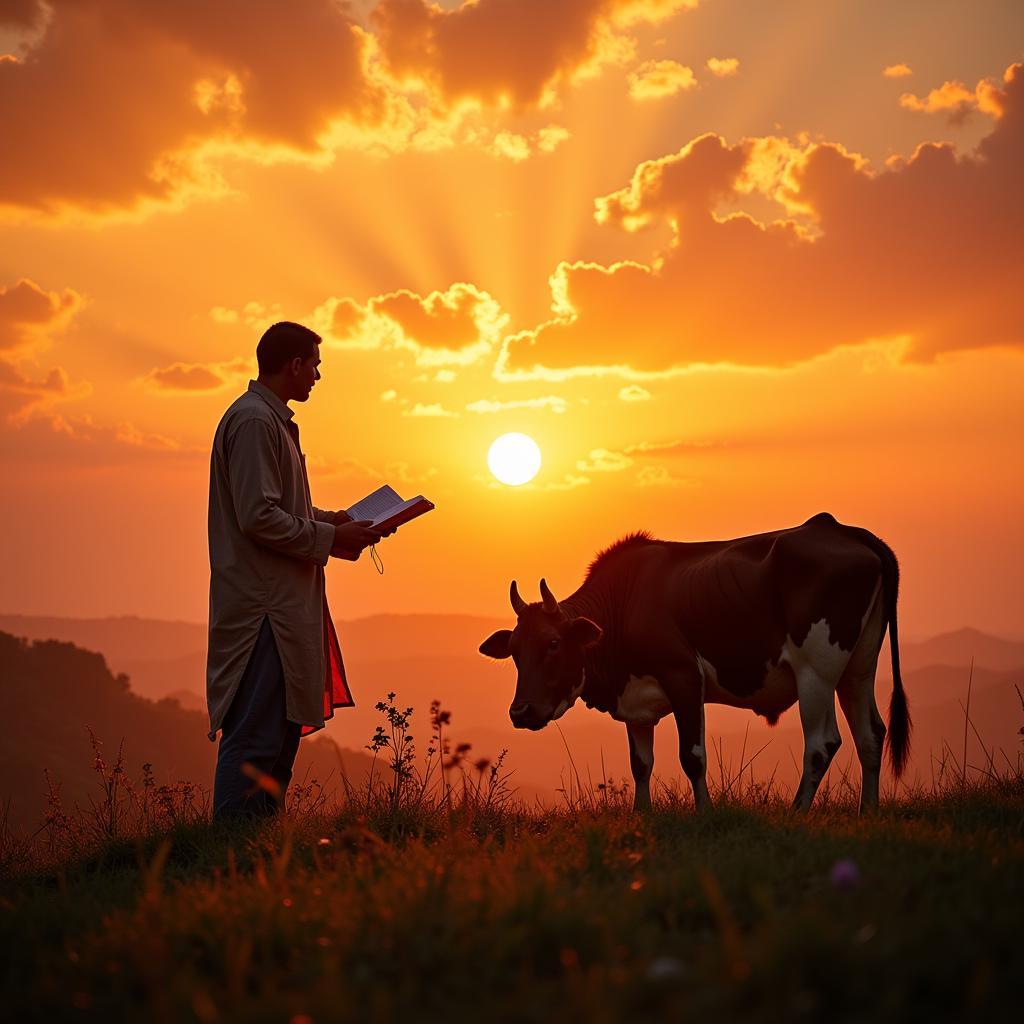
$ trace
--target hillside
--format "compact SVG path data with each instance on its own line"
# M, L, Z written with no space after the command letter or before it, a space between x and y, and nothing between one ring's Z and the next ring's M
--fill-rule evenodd
M706 815L693 815L664 805L639 818L617 806L542 814L515 805L446 807L346 809L236 829L195 821L164 832L144 831L95 846L0 861L0 944L5 950L0 997L10 1021L115 1021L418 1022L707 1021L742 1024L829 1020L833 1024L1018 1020L1024 952L1019 933L1024 880L1021 839L1022 784L1019 775L885 804L879 814L857 819L847 799L806 818L751 793L734 795Z
M0 631L0 712L7 729L0 753L0 800L10 803L11 824L22 830L38 824L46 808L47 787L43 769L48 769L66 805L88 804L90 795L98 795L89 728L101 740L104 760L113 765L122 737L128 777L139 781L145 761L152 764L156 784L188 780L211 788L217 746L206 738L208 726L205 712L186 710L173 700L152 701L130 692L127 676L111 674L103 655L60 641L28 641ZM370 760L366 753L339 749L327 738L313 738L301 744L294 778L301 781L307 771L323 780L338 775L338 754L342 754L347 772L358 782Z
M354 752L357 762L381 717L373 705L389 691L396 691L400 705L415 707L413 734L422 753L429 730L427 711L436 698L453 714L448 733L455 742L471 742L473 757L495 758L503 748L522 794L559 801L558 790L580 781L630 778L625 731L621 725L580 705L539 734L512 730L507 714L515 683L514 667L487 661L475 652L478 642L501 623L484 617L436 615L385 615L338 624L357 707L339 711L321 735L300 746L299 779L307 759L319 765L318 778L326 779L337 759L322 757L316 744L328 740ZM930 779L937 760L963 757L964 711L971 658L975 664L967 742L969 763L981 767L986 757L974 729L997 759L1015 760L1020 750L1019 728L1024 720L1013 684L1024 682L1024 644L966 629L902 647L904 679L915 724L909 778ZM48 629L105 641L114 653L103 652L114 671L129 674L129 690L120 689L123 706L161 706L160 725L143 731L147 736L166 729L190 737L183 742L161 740L148 746L135 725L114 717L99 732L110 748L123 735L136 735L128 749L138 766L145 759L172 775L179 760L198 743L198 752L186 756L193 779L209 780L216 748L205 739L204 649L185 651L179 644L205 642L204 628L185 623L156 623L141 619L69 620L0 616L0 623L14 619L29 634ZM774 730L748 712L711 706L706 714L711 773L719 772L719 759L734 770L757 750L756 772L789 786L795 783L802 745L797 712L789 710ZM75 712L78 743L69 759L64 745L48 754L68 771L81 773L92 762L83 714L96 711L89 705ZM666 782L681 781L675 750L675 726L667 720L658 728L656 775ZM854 747L840 715L844 743L830 776L835 782L846 766L855 783L858 777ZM883 649L877 689L879 704L885 714L890 692L888 648ZM17 713L16 721L50 713L34 704ZM40 761L35 760L36 783L26 790L37 805L40 795ZM39 704L51 687L38 684ZM132 704L127 699L172 697ZM151 657L137 658L149 643Z

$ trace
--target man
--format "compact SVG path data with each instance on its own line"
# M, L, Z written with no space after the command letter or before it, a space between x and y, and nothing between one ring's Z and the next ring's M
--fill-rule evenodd
M323 727L335 707L351 705L338 643L326 601L324 568L330 556L357 559L364 548L382 539L367 521L352 522L346 513L321 510L312 505L298 430L289 401L306 402L320 375L319 335L301 325L283 321L268 328L257 345L258 377L224 414L215 433L211 457L208 524L211 571L207 689L211 742L222 731L214 782L213 818L269 815L282 808L300 737Z

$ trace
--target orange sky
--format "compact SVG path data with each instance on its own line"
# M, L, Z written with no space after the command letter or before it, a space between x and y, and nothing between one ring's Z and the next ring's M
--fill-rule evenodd
M255 340L274 319L300 319L324 335L322 383L298 415L317 505L342 508L386 480L404 494L427 493L439 509L381 545L385 575L366 560L330 564L328 592L337 619L390 610L507 612L507 581L515 575L529 598L544 574L558 596L573 591L594 551L632 528L679 540L730 537L799 523L821 509L874 530L894 547L904 567L902 629L918 636L965 624L1021 636L1024 288L1021 257L1024 88L1024 7L1009 3L686 0L480 0L476 3L191 0L143 5L127 0L5 0L0 10L0 306L1 610L84 616L122 614L205 620L208 590L205 525L209 442L220 415L253 373ZM509 429L531 433L544 451L542 473L527 487L498 486L485 467L489 442Z

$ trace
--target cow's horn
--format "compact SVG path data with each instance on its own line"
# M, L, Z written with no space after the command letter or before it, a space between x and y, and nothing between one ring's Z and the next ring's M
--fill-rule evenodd
M555 614L559 613L559 607L557 601L548 587L545 579L542 578L540 582L540 589L543 601L544 609L548 614Z
M516 581L512 580L510 588L510 598L513 609L519 617L528 605L525 601L519 594Z

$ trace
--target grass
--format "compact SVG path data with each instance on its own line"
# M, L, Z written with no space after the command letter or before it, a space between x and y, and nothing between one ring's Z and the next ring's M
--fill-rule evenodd
M556 811L518 802L502 765L471 764L465 746L452 748L443 731L450 721L435 707L435 736L423 760L409 759L401 709L385 701L381 769L374 783L329 807L309 785L281 819L249 825L210 825L202 792L151 794L121 778L97 754L101 798L88 812L69 816L53 801L50 823L29 843L0 830L0 939L5 1010L11 1020L274 1021L545 1021L570 1017L588 1021L713 1019L717 1021L1017 1019L1022 971L1021 914L1024 900L1024 776L1018 771L955 772L938 788L889 798L873 818L857 817L852 786L840 779L808 817L796 816L773 786L720 770L716 809L698 817L679 792L660 791L651 815L633 816L627 787L571 780Z

